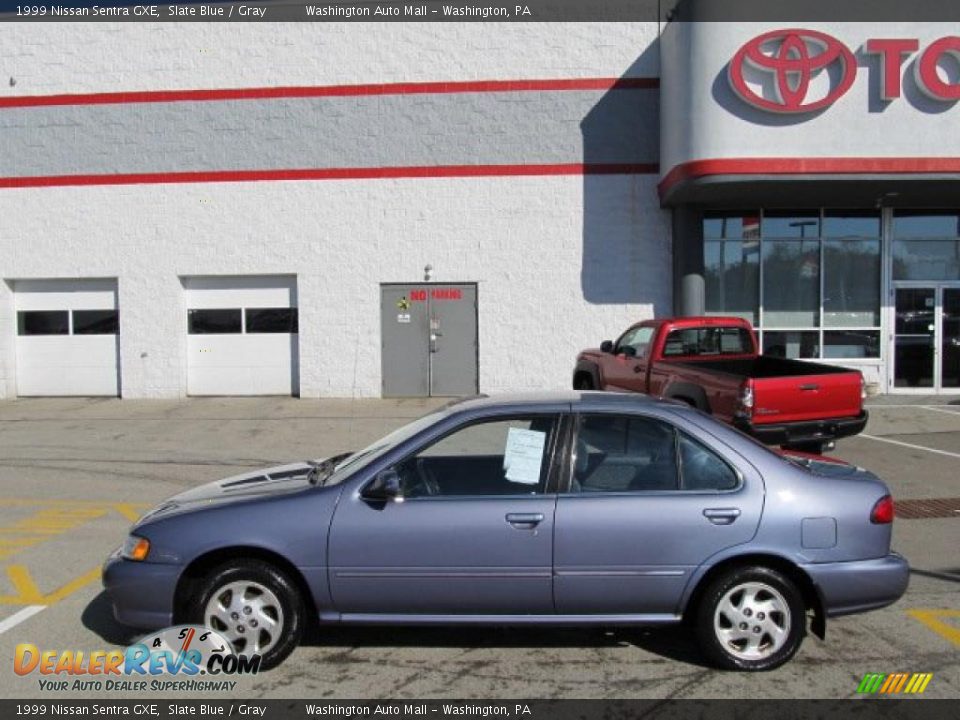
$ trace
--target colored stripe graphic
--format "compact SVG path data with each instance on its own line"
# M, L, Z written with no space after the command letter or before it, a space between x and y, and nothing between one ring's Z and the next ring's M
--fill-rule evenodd
M322 86L175 90L23 96L0 98L0 108L77 105L159 103L292 98L349 97L385 95L440 94L465 93L644 89L657 89L660 85L659 78L651 77L630 78L587 78L565 79L498 80L365 84Z
M925 691L933 676L933 673L908 673L903 672L890 674L876 673L866 673L855 691L859 694L897 694L901 693L908 694L921 694Z
M36 187L192 183L317 180L431 178L450 178L538 176L654 174L658 171L656 163L608 164L568 163L564 164L478 165L300 169L178 172L7 177L0 177L0 188L21 188Z
M656 92L650 79L590 78L569 80L496 81L168 92L0 98L0 134L6 142L0 157L0 188L301 180L354 180L520 176L658 174Z
M762 157L758 158L729 158L696 160L680 164L667 171L657 188L662 199L677 185L686 181L707 177L724 175L737 176L762 175L812 175L816 174L833 175L950 174L960 173L960 157L822 157L816 158Z
M877 692L886 675L878 673L868 673L863 678L856 691L857 693L866 694L871 694Z
M887 679L879 692L890 694L897 693L900 689L908 676L904 673L893 673L887 677Z

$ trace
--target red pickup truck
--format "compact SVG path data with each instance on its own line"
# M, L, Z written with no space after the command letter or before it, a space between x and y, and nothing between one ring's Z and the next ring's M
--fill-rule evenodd
M759 354L752 326L744 319L727 317L688 317L649 320L633 325L614 342L606 340L599 349L584 350L577 358L573 379L573 388L637 392L684 401L741 429L765 443L818 452L835 439L860 433L867 422L867 412L863 409L864 389L862 373L840 367Z

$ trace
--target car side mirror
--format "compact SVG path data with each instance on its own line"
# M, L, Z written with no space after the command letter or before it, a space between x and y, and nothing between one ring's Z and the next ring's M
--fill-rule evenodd
M614 348L613 342L609 340L606 340L601 343L600 348L601 352L606 353L612 353Z
M636 357L636 350L633 346L625 345L621 350L626 357Z
M374 480L363 490L362 495L365 499L381 501L394 500L401 500L403 496L401 485L400 477L395 469L391 468L382 471L378 473Z

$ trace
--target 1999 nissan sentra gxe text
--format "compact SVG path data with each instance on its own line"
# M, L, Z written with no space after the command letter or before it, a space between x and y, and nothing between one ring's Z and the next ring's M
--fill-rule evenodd
M634 395L585 392L463 400L415 421L359 452L242 475L181 493L147 513L135 524L125 544L106 561L103 579L120 623L150 629L182 622L202 623L228 638L240 654L261 653L264 668L278 664L295 648L309 619L323 623L439 624L659 625L693 621L705 655L723 669L766 670L784 664L799 648L811 614L813 631L823 637L826 618L884 607L902 597L908 583L908 562L890 550L893 504L886 484L864 469L813 458L785 458L693 408Z

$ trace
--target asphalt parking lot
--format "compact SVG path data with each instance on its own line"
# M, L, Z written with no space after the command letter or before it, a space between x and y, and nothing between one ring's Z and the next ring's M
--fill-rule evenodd
M182 402L74 399L0 401L0 698L57 697L39 689L37 675L19 677L11 669L16 644L30 642L45 650L110 650L136 637L113 621L100 589L99 570L104 557L123 539L130 523L146 508L183 489L250 468L324 455L361 446L439 403L435 401L323 401L271 398L263 399L196 399ZM722 673L703 666L689 632L683 630L449 629L332 628L316 635L277 670L240 679L232 696L251 698L671 698L852 698L864 673L934 673L923 696L960 699L960 512L949 517L896 520L893 546L911 560L912 578L906 597L888 609L829 622L826 643L809 636L796 659L777 671L759 675ZM871 402L871 420L864 435L841 441L834 455L875 471L889 483L897 500L960 498L960 401L918 397L901 403L882 397ZM61 697L125 697L104 692L66 692Z

